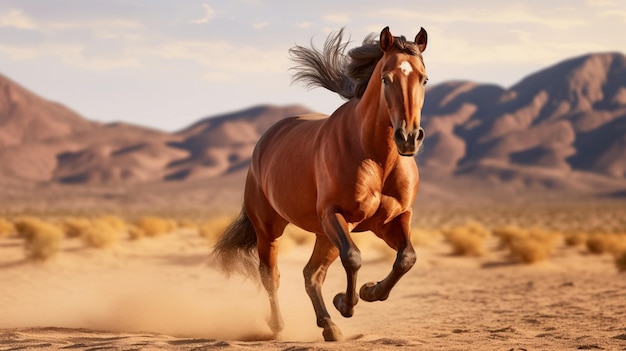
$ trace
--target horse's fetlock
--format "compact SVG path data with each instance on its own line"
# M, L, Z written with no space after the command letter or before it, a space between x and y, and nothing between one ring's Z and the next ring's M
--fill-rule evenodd
M362 264L361 254L359 250L357 249L349 249L345 255L342 255L341 259L344 266L345 267L353 270L354 271L359 270Z
M399 259L396 262L396 266L398 270L405 273L409 271L414 265L416 262L416 254L414 250L409 250L411 251L406 251L400 255Z

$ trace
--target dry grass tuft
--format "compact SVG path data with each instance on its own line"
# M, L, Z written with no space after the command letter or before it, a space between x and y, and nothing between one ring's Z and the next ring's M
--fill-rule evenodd
M424 246L428 246L434 243L441 236L440 232L432 230L426 230L414 228L411 231L411 242L415 247Z
M16 231L16 229L12 222L9 221L3 218L0 218L0 238L8 236L14 234Z
M207 240L211 244L216 243L220 236L226 229L234 219L234 217L222 217L217 217L210 220L206 220L202 222L197 226L199 235Z
M159 217L147 216L139 219L135 224L136 227L143 231L144 235L148 237L155 237L164 235L173 231L178 227L176 221L169 219L164 219Z
M92 221L90 225L82 231L81 238L87 247L104 248L109 247L118 242L124 231L115 221L112 221L108 218L99 218Z
M91 220L87 218L77 217L73 217L71 218L67 218L61 221L60 226L68 238L74 238L81 237L84 231L88 229L91 225Z
M59 251L64 234L61 228L33 217L25 217L17 220L14 224L19 236L25 239L26 257L33 260L42 261L46 260L56 255Z
M607 233L597 233L589 235L586 241L586 246L589 252L594 254L598 254L611 253L615 251L618 246L620 246L621 240L623 240L620 235L613 234Z
M581 232L573 232L566 234L564 237L564 241L567 246L572 247L576 247L581 246L585 244L588 238L588 234Z
M471 221L463 225L441 230L443 234L445 241L452 246L453 252L454 255L467 256L483 256L486 252L485 241L490 235L489 231L479 222Z
M528 235L527 231L517 226L508 225L510 226L494 228L493 232L492 232L494 236L498 238L500 242L499 247L502 249L506 249L510 247L513 241L518 240L527 236Z
M144 230L135 225L129 225L127 228L127 232L130 240L138 240L146 236L146 234Z
M545 260L552 254L560 242L561 238L561 233L550 231L534 228L536 229L530 229L512 239L508 246L512 256L522 261L522 262L530 264Z

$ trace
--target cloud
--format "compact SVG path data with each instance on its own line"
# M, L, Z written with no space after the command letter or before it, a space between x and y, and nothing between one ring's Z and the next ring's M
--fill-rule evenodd
M344 13L334 13L332 14L327 14L323 16L323 19L328 22L332 22L331 23L344 25L350 21L349 15Z
M18 46L0 45L0 53L14 60L32 60L44 57L56 59L66 65L84 70L97 71L103 71L121 68L135 68L143 66L141 61L137 58L122 54L107 56L98 55L96 56L87 54L87 49L84 45L76 44L63 44L59 43L53 44L48 43L44 45L30 46Z
M195 20L191 20L190 23L197 24L203 24L207 23L211 20L216 17L216 12L210 5L206 4L201 4L204 9L204 17Z
M209 80L220 82L236 80L247 74L269 73L273 72L280 73L285 72L288 61L284 50L275 50L261 49L251 46L238 46L222 41L209 42L201 41L181 41L166 44L153 51L146 53L152 56L157 56L167 59L189 60L201 66L204 71L204 77Z
M383 9L374 13L370 13L368 17L389 18L407 20L413 20L420 19L424 21L454 24L464 23L487 24L511 24L516 23L539 24L550 28L563 29L585 26L588 22L581 17L574 16L564 9L557 14L553 14L557 11L534 12L521 5L502 8L482 8L458 10L452 10L441 12L410 11L403 8L393 8Z
M313 23L311 22L306 21L302 22L299 22L294 24L294 25L296 28L300 28L304 29L305 28L309 28L313 26Z
M24 14L21 10L17 9L10 9L7 13L0 15L0 27L13 27L13 28L30 30L37 29L37 25L31 18Z
M267 22L258 22L260 23L256 23L251 26L256 29L261 29L269 25L271 23Z

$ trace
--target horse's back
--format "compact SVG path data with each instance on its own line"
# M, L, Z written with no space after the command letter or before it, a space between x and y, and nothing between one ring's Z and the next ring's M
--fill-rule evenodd
M250 167L249 182L251 177L262 192L272 208L288 221L302 227L309 227L309 223L301 223L298 218L309 217L315 214L316 194L315 171L315 160L318 136L328 116L321 114L308 114L286 118L276 123L265 132L257 144L254 150Z

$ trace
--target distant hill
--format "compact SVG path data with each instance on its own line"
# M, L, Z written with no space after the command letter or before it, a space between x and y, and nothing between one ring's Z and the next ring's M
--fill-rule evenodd
M514 184L516 189L580 187L583 183L592 188L599 183L626 180L626 56L619 53L598 53L570 59L532 74L508 89L493 85L456 81L443 83L428 89L423 114L423 125L426 131L424 151L417 156L421 171L434 183L452 179L468 178L488 184ZM256 140L275 122L285 117L313 112L302 106L258 106L228 114L206 118L176 133L171 133L123 123L104 124L92 122L58 104L39 97L0 75L0 178L47 184L129 184L216 179L245 171Z
M233 113L204 119L177 133L168 133L148 128L122 123L101 124L89 121L61 105L41 98L5 77L0 75L0 87L3 93L0 97L0 177L46 183L83 184L113 184L187 180L216 177L245 167L256 142L264 131L277 121L291 115L310 113L308 109L298 106L277 107L273 106L259 106Z
M626 174L626 56L617 52L587 55L567 60L532 74L510 88L467 82L449 82L435 86L428 91L423 114L423 122L427 135L422 165L450 174L479 174L501 179L532 178L533 172L526 174L525 170L548 169L561 175L574 171L591 172L615 178L624 178Z

